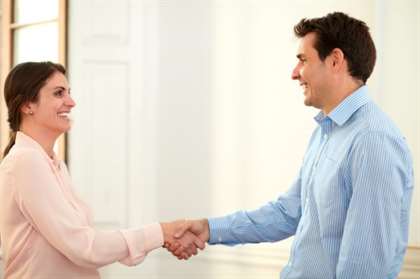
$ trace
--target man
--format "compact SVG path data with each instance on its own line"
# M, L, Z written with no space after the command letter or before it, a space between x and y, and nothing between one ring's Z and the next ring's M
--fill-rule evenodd
M288 264L281 272L281 278L334 279L396 278L401 268L408 238L408 223L413 184L412 160L405 140L393 123L368 97L368 89L365 84L373 70L376 58L376 51L366 23L342 13L331 13L324 17L311 19L302 19L293 30L299 39L298 62L292 73L292 79L297 80L304 90L304 104L321 110L315 119L318 124L310 140L303 162L296 179L288 191L277 199L253 211L240 211L223 217L191 221L186 221L174 237L180 237L188 230L211 244L229 244L271 242L295 236ZM182 252L182 247L171 251L176 255Z

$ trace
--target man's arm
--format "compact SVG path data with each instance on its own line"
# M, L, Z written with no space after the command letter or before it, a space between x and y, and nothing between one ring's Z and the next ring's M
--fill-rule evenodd
M178 238L182 237L185 232L190 231L202 239L210 244L222 244L231 245L247 243L272 242L284 239L292 235L294 235L301 216L301 202L300 198L301 186L300 175L286 194L281 196L275 201L267 204L256 210L250 211L241 211L222 217L187 221L180 227L175 237ZM179 255L181 249L170 249L174 255Z
M356 141L349 158L349 163L352 194L348 209L336 272L336 279L353 278L369 278L374 279L391 278L392 272L398 272L400 267L395 265L403 257L407 239L408 215L411 197L412 183L412 168L411 159L405 143L402 139L392 137L382 133L374 133L370 132L362 136Z
M300 187L296 188L292 187L286 194L279 197L276 201L270 202L258 209L251 211L240 211L223 217L213 218L209 218L209 244L219 244L232 245L250 243L273 242L287 238L295 234L301 215Z

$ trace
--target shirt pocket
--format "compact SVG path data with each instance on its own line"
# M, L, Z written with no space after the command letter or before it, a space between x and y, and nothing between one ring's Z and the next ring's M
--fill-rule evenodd
M342 198L342 189L343 185L342 176L340 173L340 164L338 160L328 155L324 155L320 160L319 165L316 170L313 188L315 198L319 206L325 209L330 208L332 209L336 207Z

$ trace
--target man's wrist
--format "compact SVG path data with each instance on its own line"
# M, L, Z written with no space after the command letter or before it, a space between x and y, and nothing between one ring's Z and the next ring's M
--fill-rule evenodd
M208 242L210 238L210 230L209 223L207 218L203 218L201 221L203 225L205 233L204 235L204 239L202 239L206 242Z

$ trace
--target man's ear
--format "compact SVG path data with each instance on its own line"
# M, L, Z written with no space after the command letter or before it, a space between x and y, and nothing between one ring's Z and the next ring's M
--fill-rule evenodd
M331 52L329 56L329 57L331 60L331 65L335 72L336 72L342 69L345 64L345 57L343 51L339 48L334 48Z

